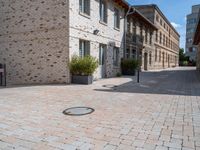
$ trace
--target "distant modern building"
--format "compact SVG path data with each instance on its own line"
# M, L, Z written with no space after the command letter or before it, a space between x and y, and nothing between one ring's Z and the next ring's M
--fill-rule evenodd
M195 32L196 25L198 20L198 13L200 8L200 4L198 5L196 5L192 6L192 13L187 15L187 19L186 32L186 55L190 57L190 60L196 60L196 56L197 46L193 45L193 39Z
M197 56L196 54L197 58L197 70L200 70L200 9L199 11L199 15L196 27L195 29L194 40L193 44L197 46Z
M179 34L171 24L169 21L158 7L158 6L154 4L149 4L151 5L143 5L133 6L147 18L155 25L157 29L154 36L153 41L155 47L155 51L152 54L152 66L154 66L150 68L158 69L172 67L178 66L179 56L179 50L180 36ZM146 53L144 56L144 62L150 58ZM142 32L143 28L143 26L141 31Z

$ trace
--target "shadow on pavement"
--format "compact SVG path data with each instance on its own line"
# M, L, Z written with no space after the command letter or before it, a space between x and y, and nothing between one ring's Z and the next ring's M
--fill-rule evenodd
M176 95L181 95L196 96L200 96L200 73L193 69L194 70L176 70L172 71L152 72L142 72L141 75L141 82L137 84L135 78L130 82L125 83L120 85L114 85L112 86L108 84L109 85L103 85L101 89L95 89L95 91L110 92L134 93L149 94L155 94Z

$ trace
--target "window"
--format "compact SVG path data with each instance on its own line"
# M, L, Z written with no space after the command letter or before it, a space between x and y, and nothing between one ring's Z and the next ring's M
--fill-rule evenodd
M105 63L105 56L106 48L107 46L103 44L100 44L99 47L99 65L104 65Z
M187 33L191 33L195 32L195 29L193 28L188 28L187 31Z
M152 43L152 37L153 33L151 31L150 33L150 46Z
M131 33L131 24L129 19L127 22L127 32L130 33Z
M90 15L90 0L79 0L80 12L81 12L85 14Z
M150 51L149 58L149 64L151 67L152 61L152 55Z
M90 55L90 42L85 40L79 40L79 56L82 57L89 55Z
M155 61L157 61L157 47L155 50Z
M106 0L100 0L100 20L105 23L107 23L107 7Z
M187 22L187 24L196 24L197 20L198 19L193 18L192 19L188 19Z
M160 19L160 23L161 27L163 23L162 20L163 19Z
M161 51L159 51L159 63L161 60Z
M156 31L156 42L158 42L158 31Z
M119 48L115 47L113 49L113 65L115 66L119 66Z
M160 44L162 44L162 33L160 31Z
M159 22L159 17L160 16L156 15L156 21Z
M167 61L168 54L166 52L166 63Z
M163 33L163 45L165 45L165 35Z
M116 8L114 8L114 27L118 29L120 28L120 17L119 10Z
M134 49L132 49L131 58L136 58L136 50Z
M148 32L146 28L145 33L145 43L149 42L148 41Z
M166 45L168 48L168 37L166 35Z
M140 36L143 37L143 28L141 24L140 27Z
M133 35L136 35L136 26L137 25L133 24Z
M126 50L126 58L130 58L130 49L128 47Z
M187 43L192 43L193 41L193 39L192 38L188 38L186 39Z

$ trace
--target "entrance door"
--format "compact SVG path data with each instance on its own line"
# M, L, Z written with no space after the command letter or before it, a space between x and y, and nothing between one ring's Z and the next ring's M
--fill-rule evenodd
M148 70L147 65L148 67L148 54L146 53L144 53L144 70Z
M106 45L100 44L99 49L99 66L100 74L100 78L105 78L106 76L106 65L105 64L106 60L105 62L106 58Z
M168 54L168 67L170 67L170 56Z
M165 67L165 53L163 51L163 58L162 63L164 69Z

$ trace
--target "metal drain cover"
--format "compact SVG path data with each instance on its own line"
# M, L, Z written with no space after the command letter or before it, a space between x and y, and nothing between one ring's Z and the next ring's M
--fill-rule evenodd
M63 111L63 114L73 116L80 116L90 114L94 112L95 110L93 108L87 107L71 107L73 108L69 108Z

